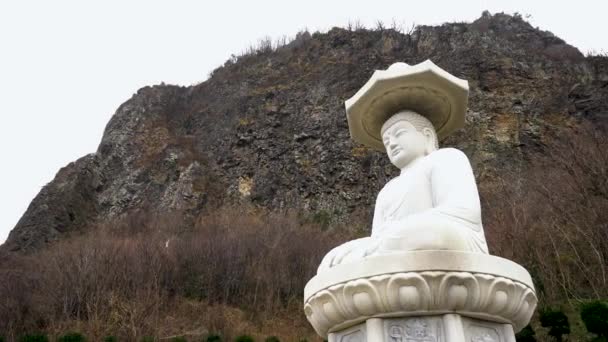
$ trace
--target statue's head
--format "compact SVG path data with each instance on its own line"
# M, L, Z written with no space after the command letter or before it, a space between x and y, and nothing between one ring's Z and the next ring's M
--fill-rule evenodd
M433 124L425 117L415 112L407 110L399 112L390 117L383 125L381 129L382 139L388 156L392 164L401 169L405 167L415 160L429 154L438 148L438 138Z

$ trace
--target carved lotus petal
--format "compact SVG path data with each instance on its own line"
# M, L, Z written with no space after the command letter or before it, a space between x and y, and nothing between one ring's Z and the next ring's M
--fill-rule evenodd
M527 271L515 263L505 259L490 255L452 251L416 251L368 258L359 264L339 265L316 276L307 285L305 291L305 312L311 324L322 337L330 332L346 329L373 317L407 317L455 313L492 322L512 324L514 331L520 331L529 321L536 307L537 300L531 278Z

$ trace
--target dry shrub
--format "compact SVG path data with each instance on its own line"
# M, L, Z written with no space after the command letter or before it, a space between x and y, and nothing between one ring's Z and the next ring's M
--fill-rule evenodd
M230 337L244 329L251 331L253 327L270 329L269 321L298 312L297 319L291 319L284 338L297 338L297 334L311 334L302 312L302 293L306 281L314 275L321 258L330 248L349 238L322 231L320 227L301 223L296 215L288 213L245 212L241 209L225 208L200 217L189 227L175 215L175 229L170 220L139 212L111 224L96 228L93 233L64 241L36 254L3 260L0 270L0 331L12 337L24 332L41 330L56 336L67 331L81 330L90 340L99 340L108 335L134 340L147 336L179 336L219 332ZM184 311L184 307L195 307L193 311Z
M544 156L534 156L530 168L518 173L513 172L503 175L500 185L484 193L485 217L489 243L494 253L514 260L524 265L532 274L543 304L568 300L575 307L576 302L591 298L599 299L608 297L607 271L608 251L608 154L608 140L605 133L583 122L573 133L560 131L546 148Z
M294 215L242 215L239 211L230 211L202 217L191 232L186 232L168 244L174 249L176 258L184 263L178 266L186 272L180 273L187 278L180 279L186 296L209 299L214 302L226 303L271 314L276 311L294 304L300 305L303 286L314 274L322 256L337 243L338 237L327 233L321 233L317 227L303 226Z

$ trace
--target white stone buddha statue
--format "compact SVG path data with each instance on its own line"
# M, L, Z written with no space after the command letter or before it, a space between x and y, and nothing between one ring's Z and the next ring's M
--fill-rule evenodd
M469 161L465 154L454 148L438 149L438 138L432 123L425 117L413 111L406 110L398 112L385 121L381 129L382 140L391 163L401 170L400 175L387 183L377 196L373 220L371 237L353 240L335 248L325 256L318 271L343 263L355 261L369 256L401 251L432 250L454 250L483 253L488 253L481 220L480 202L474 177Z
M463 152L453 148L438 149L439 141L464 126L469 94L468 82L449 73L427 60L414 66L397 62L385 70L376 70L371 77L345 104L351 138L358 143L387 154L390 161L402 172L384 186L377 196L370 236L347 242L331 250L323 259L316 275L307 284L304 291L304 311L307 318L320 336L334 342L355 341L515 341L514 334L528 324L538 302L530 274L519 265L502 258L489 255L482 225L479 195L469 160Z

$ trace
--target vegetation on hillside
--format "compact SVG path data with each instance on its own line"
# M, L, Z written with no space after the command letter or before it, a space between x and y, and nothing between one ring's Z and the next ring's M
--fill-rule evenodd
M299 223L307 220L288 213L279 215L244 211L240 208L222 210L200 217L194 226L184 228L176 217L167 221L150 213L137 213L109 225L96 228L93 233L63 241L42 252L26 257L11 256L3 261L0 271L0 331L11 337L34 331L43 330L54 336L78 329L92 340L100 340L105 336L114 335L121 339L135 340L147 335L156 337L202 335L216 332L227 338L248 329L259 333L268 330L289 339L312 336L301 311L303 284L315 274L318 262L326 250L352 235L323 231L313 224Z

